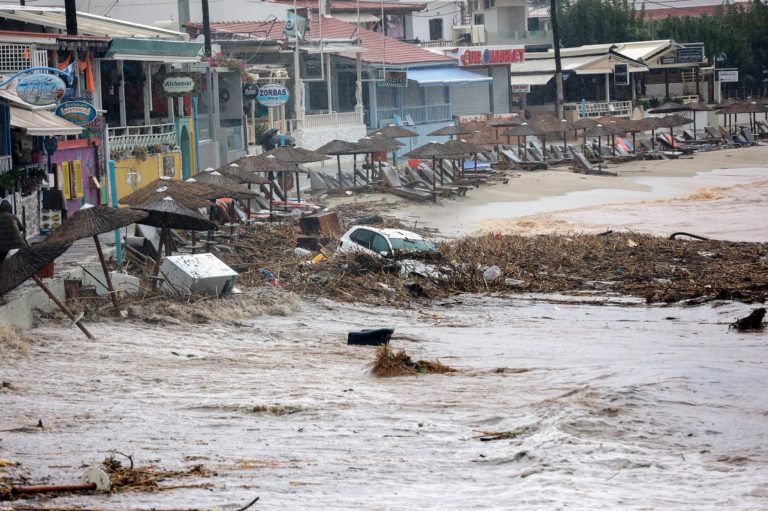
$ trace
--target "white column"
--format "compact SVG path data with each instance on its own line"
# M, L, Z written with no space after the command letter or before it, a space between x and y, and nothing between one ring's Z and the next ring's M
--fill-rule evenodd
M606 73L605 76L605 89L606 103L610 103L610 73Z
M331 61L331 56L329 53L326 60L326 74L327 94L328 112L329 114L333 112L333 81Z

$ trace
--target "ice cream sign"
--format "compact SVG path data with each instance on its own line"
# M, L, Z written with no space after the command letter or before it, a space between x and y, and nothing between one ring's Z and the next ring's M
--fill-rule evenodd
M92 104L82 101L69 101L60 105L56 110L55 114L77 125L85 125L93 121L97 117L97 112Z
M16 91L20 99L30 104L37 106L43 106L57 103L64 96L66 87L62 79L54 75L48 74L33 74L20 79L16 86Z
M490 47L474 47L459 50L457 58L462 66L473 66L503 64L521 63L525 61L525 48L521 46L511 47L494 46Z

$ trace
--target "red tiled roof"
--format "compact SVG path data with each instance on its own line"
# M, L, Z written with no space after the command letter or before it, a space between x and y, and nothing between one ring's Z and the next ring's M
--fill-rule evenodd
M328 12L356 12L359 6L360 12L369 13L379 13L383 10L386 13L408 13L421 11L426 7L426 3L415 3L393 2L387 1L381 2L366 0L353 1L349 0L328 0ZM296 0L296 4L298 8L306 8L313 11L318 11L318 0ZM271 0L275 3L292 6L294 5L294 0Z
M434 53L412 44L403 42L388 36L362 28L358 29L357 25L332 18L323 17L322 28L322 37L329 39L355 39L359 38L362 46L366 51L361 54L361 60L366 63L399 66L403 66L411 64L422 64L455 63L455 59ZM285 38L283 32L285 21L279 21L270 22L258 21L248 22L239 21L235 22L211 22L211 32L225 32L243 34L247 34L255 38L281 40ZM308 40L320 40L320 28L319 17L315 16L311 20L309 29L306 35ZM195 22L185 24L186 27L201 30L203 24ZM340 55L350 58L355 58L355 52L347 52Z

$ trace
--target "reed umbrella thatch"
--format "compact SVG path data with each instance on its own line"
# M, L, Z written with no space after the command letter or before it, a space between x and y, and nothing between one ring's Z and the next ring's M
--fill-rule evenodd
M120 204L130 205L132 206L161 200L166 197L170 197L186 206L186 207L195 209L210 206L210 201L220 197L217 191L211 187L202 183L188 182L179 181L166 178L160 178L146 185L135 192L124 197L119 200Z
M462 138L463 139L450 140L444 144L450 150L455 152L457 156L470 156L475 155L475 171L477 166L477 154L483 152L483 148L476 144L468 141ZM464 177L465 169L465 159L462 157L460 169L461 171L461 176Z
M260 156L266 157L273 156L279 160L285 162L298 164L316 162L330 159L330 157L324 154L298 147L286 146L279 146L263 153Z
M82 317L76 317L66 305L58 299L36 274L47 265L65 252L72 242L63 243L54 243L40 244L22 248L12 255L6 258L0 265L0 296L14 289L31 278L46 294L89 339L96 339L81 322Z
M475 130L469 127L466 127L460 124L452 124L441 128L434 131L428 134L428 136L449 136L470 134Z
M403 127L398 126L390 124L376 131L385 135L392 138L406 138L417 137L418 133Z
M105 286L110 295L115 310L119 315L119 307L116 292L113 286L100 241L98 235L141 221L147 217L148 213L124 208L115 208L104 206L94 206L87 204L69 218L44 241L45 244L68 243L84 238L93 237L94 242L105 278Z
M654 114L667 113L673 113L685 111L690 111L691 109L688 105L671 101L663 104L657 107L648 110L648 113Z
M216 171L207 171L197 174L192 179L196 182L209 185L221 190L221 193L229 193L228 198L243 200L247 200L259 194L246 188L242 187L238 181Z

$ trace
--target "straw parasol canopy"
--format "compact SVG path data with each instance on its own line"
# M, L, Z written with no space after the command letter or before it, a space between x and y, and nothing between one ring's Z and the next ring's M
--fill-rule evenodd
M367 152L359 143L336 139L335 139L316 149L316 152L328 155L342 155L361 154Z
M687 105L691 111L712 111L713 109L707 105L699 101L695 102L689 103Z
M167 197L161 200L149 203L133 206L133 209L148 213L148 217L139 222L140 224L163 228L176 229L184 229L202 231L217 230L218 226L195 211L170 197Z
M516 126L521 124L526 121L521 117L509 117L511 118L489 120L488 125L493 128L509 127Z
M420 158L443 157L453 156L459 154L449 148L444 144L434 142L430 142L414 149L405 155L406 156L412 158Z
M295 163L285 162L271 155L267 156L261 154L242 157L235 161L239 164L220 168L220 172L232 178L236 178L243 182L258 184L265 184L269 181L254 173L262 173L286 171L293 171L297 168Z
M454 124L452 125L448 125L432 132L427 135L430 136L448 136L470 134L474 130L459 124Z
M482 132L476 131L471 134L463 137L460 139L476 145L485 146L491 146L501 144L504 142L500 141L487 132Z
M678 102L669 101L655 108L648 110L648 113L654 114L667 113L673 113L692 110L689 105L677 103Z
M369 136L370 138L380 144L389 148L389 150L395 151L401 147L405 146L405 144L395 139L382 134L377 132Z
M216 190L209 186L202 183L190 182L185 182L164 178L160 178L146 185L135 192L124 197L119 200L120 203L133 206L145 203L159 201L166 197L170 197L190 208L198 208L211 206L209 201L221 197Z
M478 153L483 152L483 149L475 144L469 142L463 139L459 139L457 140L451 140L445 143L445 147L452 151L456 155L469 155Z
M71 243L50 243L48 244L40 244L22 248L0 263L0 296L16 288L31 277L35 282L46 294L73 322L89 339L96 339L81 322L82 317L76 317L68 308L35 274L66 251Z
M197 182L210 185L222 190L222 193L228 193L228 197L234 199L246 200L260 194L241 186L238 181L222 174L217 171L205 172L197 174L193 179Z
M94 206L86 204L69 218L57 229L44 240L43 244L51 244L70 243L79 239L95 236L141 221L147 217L147 213L126 208L115 208L104 206Z
M398 126L390 124L376 131L392 138L407 138L414 137L418 136L418 133L403 127Z
M593 118L584 117L577 120L571 124L577 129L584 129L593 128L601 123L597 119Z
M659 127L666 128L672 128L689 124L693 122L693 119L688 118L677 114L672 114L659 119Z
M721 108L716 111L717 114L731 114L754 113L764 113L768 111L766 107L757 102L753 101L748 103L735 103Z
M70 247L71 241L39 244L21 248L15 253L7 257L0 265L0 297L19 286L25 282L51 262L64 253Z
M611 136L619 133L616 128L609 126L599 124L594 127L586 130L585 129L584 136L589 137L598 137Z
M298 147L284 146L279 146L263 153L262 156L273 156L284 162L300 164L321 161L329 159L331 158L324 154Z
M501 133L503 135L523 137L539 135L545 132L541 127L534 126L526 122L522 122L524 123L514 126L513 126Z

